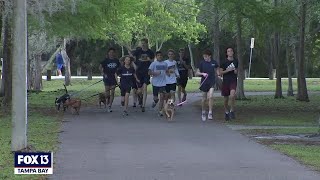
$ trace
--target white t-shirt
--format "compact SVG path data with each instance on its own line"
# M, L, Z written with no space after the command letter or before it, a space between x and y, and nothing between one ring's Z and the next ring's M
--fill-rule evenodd
M171 60L167 59L169 60L165 60L166 65L167 63L168 69L168 70L172 70L173 68L174 72L172 73L168 73L170 74L166 76L166 84L172 84L177 83L177 79L176 79L179 75L180 77L177 65L177 62L175 60Z

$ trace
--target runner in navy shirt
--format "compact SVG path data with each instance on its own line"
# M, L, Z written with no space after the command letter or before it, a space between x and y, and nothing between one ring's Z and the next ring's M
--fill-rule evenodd
M121 97L121 105L124 106L124 115L128 115L128 105L130 92L136 81L139 82L135 73L135 70L132 63L133 63L133 58L129 57L130 56L125 56L124 59L124 65L119 68L117 73L120 77L120 81Z
M216 69L219 67L218 63L214 60L211 59L212 54L210 50L205 50L203 54L204 61L203 59L199 64L198 69L196 75L198 76L202 76L200 89L203 93L202 96L202 121L206 121L206 118L205 103L208 98L209 100L208 107L209 105L208 119L211 120L213 119L213 114L212 110L213 102L213 95L215 82L215 78L216 72L218 75L219 71Z

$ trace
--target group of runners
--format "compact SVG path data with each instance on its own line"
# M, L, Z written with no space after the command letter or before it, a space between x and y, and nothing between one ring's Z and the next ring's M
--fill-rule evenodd
M147 87L151 82L153 91L153 99L152 108L156 107L158 103L159 116L163 116L162 110L165 102L170 98L176 103L176 90L178 86L177 94L179 107L185 102L187 97L186 88L189 76L189 71L191 68L190 60L185 55L184 49L179 49L179 58L175 58L175 51L171 49L167 51L168 60L164 60L162 52L158 51L155 53L149 48L147 39L141 39L141 46L137 48L126 56L116 59L116 50L113 48L109 48L105 60L101 62L99 68L103 77L105 88L108 109L108 112L112 112L112 106L114 98L115 90L118 86L121 91L121 104L124 109L123 111L124 115L128 115L128 110L129 98L131 91L133 96L133 107L140 106L142 112L145 112L147 96ZM213 113L212 109L213 101L213 97L216 75L223 78L221 93L224 98L225 116L225 120L235 119L234 109L235 99L235 94L237 83L237 72L238 62L233 56L233 48L228 48L226 53L227 57L225 61L219 65L216 61L212 59L212 54L210 50L203 51L203 60L200 61L196 73L197 76L201 76L201 83L199 88L202 92L202 112L201 117L202 121L213 120ZM206 110L206 103L207 99L209 110L207 114ZM117 81L120 76L120 82ZM229 99L231 103L229 107Z

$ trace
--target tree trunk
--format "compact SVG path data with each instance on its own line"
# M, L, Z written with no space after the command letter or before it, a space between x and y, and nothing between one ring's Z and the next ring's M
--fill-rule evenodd
M294 96L293 90L292 75L291 68L290 51L289 38L287 38L286 47L286 59L287 65L288 81L288 85L287 96Z
M279 56L280 48L280 36L278 32L275 32L274 37L274 58L276 65L276 87L275 98L283 98L282 91L281 74L281 69Z
M217 64L221 64L220 57L220 38L219 15L219 8L216 6L214 6L214 10L213 12L214 16L213 21L213 37L214 49L213 58L219 63ZM215 81L216 82L215 86L215 90L219 90L221 88L222 84L222 81L217 75Z
M8 17L5 17L4 20L4 26L3 49L3 76L1 88L3 89L1 93L3 93L4 97L2 103L3 106L9 106L12 100L12 30L11 25L9 22L9 21Z
M37 91L41 91L42 89L42 81L41 64L41 54L35 56L34 72L34 76L33 81L34 79L33 86L33 90Z
M42 73L46 73L47 70L51 70L53 69L53 65L55 62L55 57L58 52L59 52L60 48L58 48L52 55L48 61L47 61L42 70Z
M273 70L273 57L272 59L273 51L272 41L269 36L269 34L266 40L266 44L267 50L268 48L266 55L267 53L268 65L268 72L269 80L273 80L274 79Z
M298 77L298 73L299 69L298 71L299 67L298 69L299 65L299 50L300 52L299 47L299 43L296 43L294 47L295 60L294 69L295 70L294 73L294 77Z
M299 33L300 37L299 44L299 58L298 77L297 76L298 89L297 100L301 101L305 101L308 102L309 100L308 95L306 82L305 75L305 49L304 51L305 45L305 28L306 22L307 4L306 0L301 0L300 11L300 27Z
M244 92L244 67L242 59L242 49L241 45L242 33L242 25L241 23L242 19L239 14L237 14L236 21L236 26L237 32L236 39L237 49L238 65L238 80L236 94L236 98L242 100L246 99Z
M92 76L92 65L91 63L88 67L88 80L92 80L93 79Z
M69 58L66 50L67 44L67 40L65 37L64 42L63 48L61 52L64 60L65 66L65 85L67 86L71 85L71 73L70 62L70 58Z
M188 43L188 47L190 58L191 69L188 71L189 77L189 79L192 79L193 75L194 77L195 67L194 60L193 56L192 47L190 43Z
M81 76L82 72L82 68L80 67L78 67L77 70L77 76Z
M274 43L273 48L274 46L274 52L273 56L276 64L276 87L275 96L273 96L277 99L278 98L283 98L282 91L281 74L280 57L279 59L280 51L280 34L277 29L276 32L274 34ZM276 9L278 6L278 0L274 0L274 5Z

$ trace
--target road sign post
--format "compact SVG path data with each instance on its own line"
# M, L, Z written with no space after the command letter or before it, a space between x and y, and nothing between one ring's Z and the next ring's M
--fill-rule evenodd
M248 78L250 78L251 68L252 58L252 54L254 46L254 38L251 38L250 50L250 54L249 67Z

